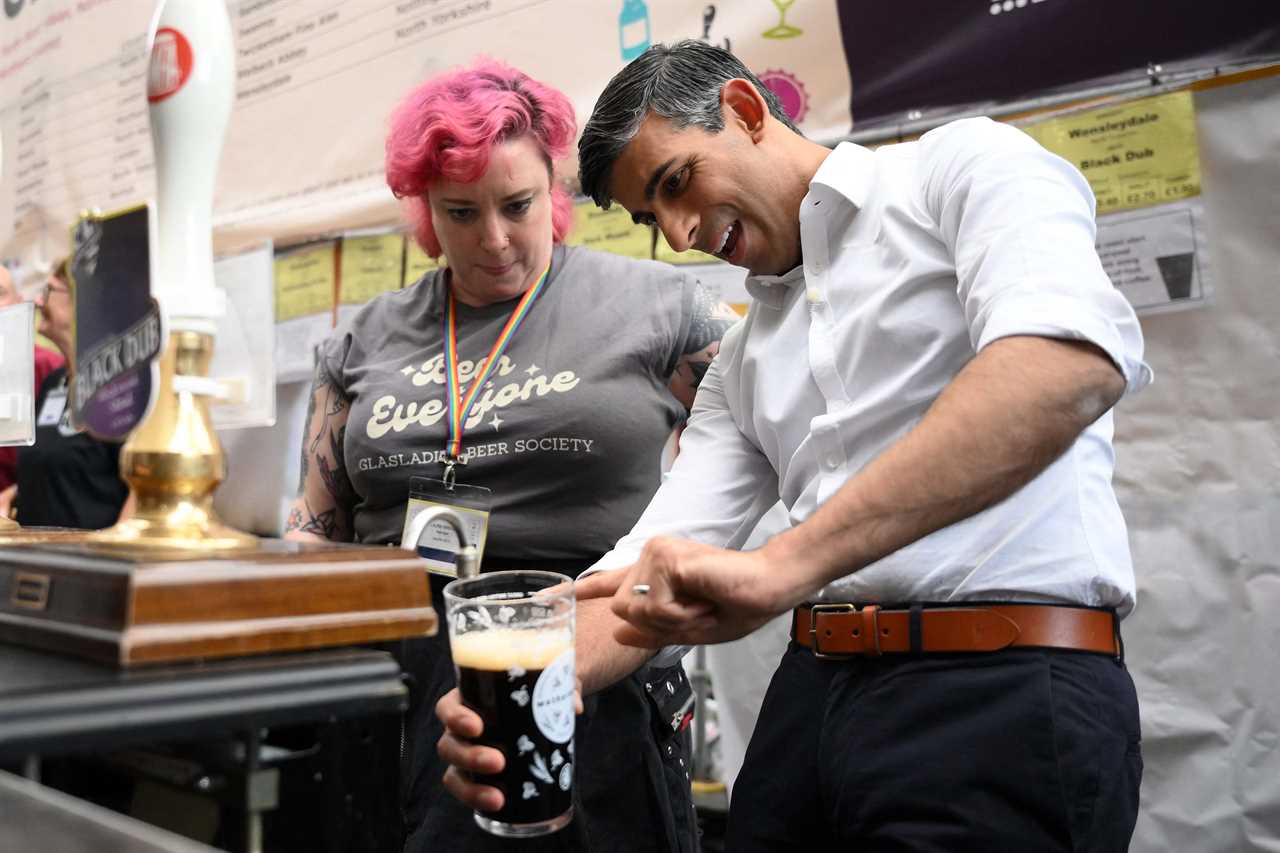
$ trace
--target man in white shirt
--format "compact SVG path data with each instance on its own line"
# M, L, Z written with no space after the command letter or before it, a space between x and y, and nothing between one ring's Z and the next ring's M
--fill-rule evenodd
M733 796L727 848L736 851L805 849L816 838L882 850L1122 850L1136 820L1141 765L1136 694L1123 662L1118 623L1133 605L1134 583L1124 524L1112 490L1112 405L1149 382L1137 318L1106 277L1094 250L1094 199L1079 172L1016 130L982 119L952 123L914 142L871 151L848 143L832 151L799 136L766 88L730 54L697 42L653 47L616 76L599 99L579 145L583 187L603 207L616 199L641 223L656 223L676 251L697 248L749 269L753 306L744 322L728 333L702 384L675 466L633 531L579 583L579 598L611 596L618 642L646 649L732 640L795 607L793 640L774 677ZM759 517L780 496L794 526L754 551L736 551ZM472 767L483 750L459 740L477 730L470 720L440 747L459 766ZM476 802L477 788L454 781L453 791Z

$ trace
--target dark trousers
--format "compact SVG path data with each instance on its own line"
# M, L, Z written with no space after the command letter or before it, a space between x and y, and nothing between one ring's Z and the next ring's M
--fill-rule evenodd
M1097 654L1020 649L988 654L897 656L828 662L792 643L772 680L731 801L726 849L736 852L809 850L813 842L837 843L842 851L1058 851L1110 853L1127 850L1136 820L1142 766L1137 699L1132 681L1122 662Z

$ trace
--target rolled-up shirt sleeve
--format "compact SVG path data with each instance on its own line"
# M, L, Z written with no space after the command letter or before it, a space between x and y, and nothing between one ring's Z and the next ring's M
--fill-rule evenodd
M1104 351L1126 379L1126 393L1135 393L1149 383L1153 373L1143 361L1143 336L1135 312L1104 271L1096 250L1095 202L1092 192L1082 173L1019 130L981 118L957 123L926 137L924 199L955 259L958 289L975 352L1003 337L1029 335L1087 341Z
M720 368L725 351L712 363L698 390L689 422L680 439L680 451L655 495L633 529L582 575L627 567L637 560L645 544L653 537L685 538L721 548L740 548L765 513L778 501L777 475L768 459L739 429L730 410ZM655 666L672 665L687 651L687 647L666 647L651 661ZM738 328L726 335L726 343Z

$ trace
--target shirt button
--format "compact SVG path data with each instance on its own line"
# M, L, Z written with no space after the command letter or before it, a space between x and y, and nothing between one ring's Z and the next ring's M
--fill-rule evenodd
M828 467L834 470L840 466L840 461L838 457L832 455L827 458L826 462Z
M811 303L816 304L822 302L822 296L820 291L816 288L808 288L806 292L806 299Z

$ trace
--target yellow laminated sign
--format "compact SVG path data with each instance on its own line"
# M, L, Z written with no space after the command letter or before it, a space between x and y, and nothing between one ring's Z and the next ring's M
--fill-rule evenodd
M1044 146L1074 164L1088 180L1097 200L1097 214L1102 214L1178 201L1200 194L1200 170L1193 93L1184 90L1107 107L1080 112L1029 125L1023 129Z
M282 322L317 314L331 313L333 309L335 277L333 240L301 248L280 255L274 260L276 308L276 321Z
M577 201L574 206L574 224L565 241L571 245L577 245L628 257L642 259L650 259L652 255L652 233L650 228L633 222L629 213L619 205L614 205L608 210L601 210L590 199Z
M437 259L431 258L422 250L411 236L406 236L406 250L403 281L402 286L406 287L417 282L427 272L446 265L446 261L443 256Z
M402 283L402 256L404 248L404 235L398 232L348 237L343 238L339 280L340 302L345 305L362 305L384 292L399 289Z

